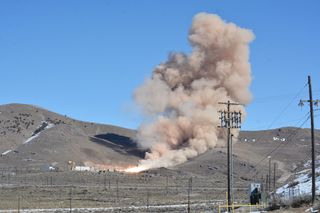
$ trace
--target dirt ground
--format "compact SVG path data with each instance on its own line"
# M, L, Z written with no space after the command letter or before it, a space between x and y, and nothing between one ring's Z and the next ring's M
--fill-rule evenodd
M103 207L119 207L124 208L132 206L182 205L178 208L186 210L189 199L190 208L198 212L214 212L219 204L223 203L225 199L225 187L223 183L217 183L206 178L194 176L193 177L183 174L166 175L142 173L143 174L127 174L115 172L98 173L69 171L69 172L15 173L16 172L2 173L0 180L0 209L19 209L60 208L87 208L92 207L96 208ZM235 190L239 201L248 202L244 199L247 197L247 188L245 188ZM154 212L167 212L162 210Z
M282 209L274 211L271 212L275 213L296 213L311 212L309 211L305 211L311 207L300 207L302 208L298 208Z

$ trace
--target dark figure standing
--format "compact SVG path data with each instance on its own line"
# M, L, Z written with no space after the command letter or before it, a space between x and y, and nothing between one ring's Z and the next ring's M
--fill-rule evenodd
M250 201L251 205L254 205L259 204L261 198L261 194L258 189L259 188L256 188L251 192L250 197Z

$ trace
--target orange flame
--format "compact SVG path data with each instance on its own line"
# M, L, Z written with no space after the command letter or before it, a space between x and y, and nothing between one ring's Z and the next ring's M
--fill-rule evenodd
M124 172L131 173L138 173L146 170L148 169L142 166L134 166L136 167L131 167L124 170Z

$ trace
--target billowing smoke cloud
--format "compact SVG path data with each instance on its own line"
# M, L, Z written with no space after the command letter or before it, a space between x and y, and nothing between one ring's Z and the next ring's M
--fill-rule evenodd
M141 146L150 150L145 159L140 162L140 166L146 169L153 168L174 166L217 146L225 144L223 129L218 128L220 123L218 110L226 108L217 103L228 100L245 104L249 103L251 96L249 89L251 81L251 73L249 60L249 43L255 38L251 31L239 27L232 23L226 23L219 16L205 13L200 13L194 17L189 34L189 40L192 46L192 52L188 55L181 53L174 53L170 54L167 61L157 66L153 72L151 78L146 80L144 84L135 91L135 99L153 121L143 125L138 129L138 141ZM244 112L244 107L233 108Z

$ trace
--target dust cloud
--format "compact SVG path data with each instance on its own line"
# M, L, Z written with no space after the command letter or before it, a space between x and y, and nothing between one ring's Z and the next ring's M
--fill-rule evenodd
M144 84L137 89L134 94L135 101L140 105L144 113L148 116L149 122L139 126L137 140L140 146L150 150L146 155L145 159L141 160L138 167L145 169L173 166L184 162L217 146L225 146L225 130L218 127L220 123L218 110L225 109L225 106L219 105L218 102L231 100L230 101L248 104L252 98L249 89L251 81L251 69L249 61L249 43L255 38L251 31L223 21L219 16L213 14L201 13L194 16L188 37L192 50L190 54L178 53L169 54L167 61L154 68L151 78L145 80ZM233 106L232 109L240 110L245 114L244 106ZM238 132L234 130L233 134L237 136Z

